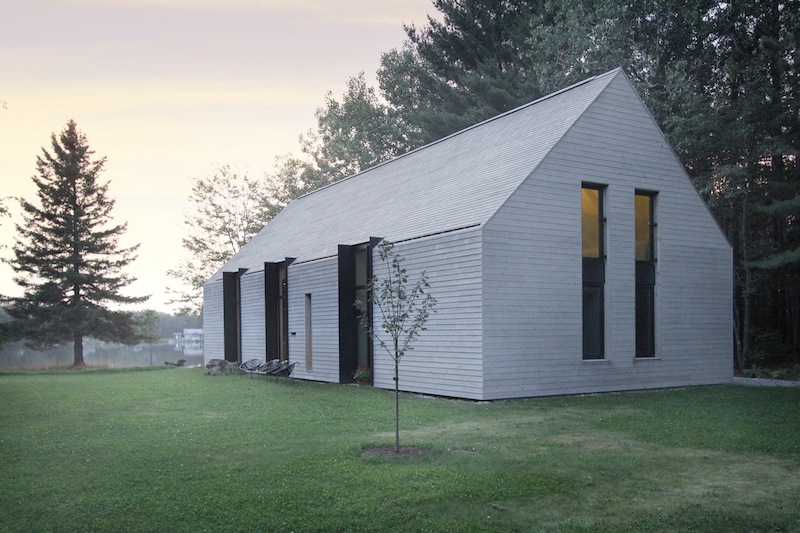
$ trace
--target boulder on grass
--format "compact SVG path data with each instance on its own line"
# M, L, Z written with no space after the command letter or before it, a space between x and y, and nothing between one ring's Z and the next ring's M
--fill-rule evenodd
M212 359L204 366L208 369L207 374L212 375L235 373L239 371L238 363L226 361L222 359Z

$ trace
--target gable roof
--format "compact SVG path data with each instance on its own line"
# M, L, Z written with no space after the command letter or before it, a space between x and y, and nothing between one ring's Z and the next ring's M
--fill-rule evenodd
M262 270L265 262L278 262L290 257L303 261L336 255L338 244L359 244L374 236L396 241L482 224L488 221L585 111L617 76L624 76L620 68L592 78L478 124L418 149L314 191L292 201L208 280L219 280L223 271Z

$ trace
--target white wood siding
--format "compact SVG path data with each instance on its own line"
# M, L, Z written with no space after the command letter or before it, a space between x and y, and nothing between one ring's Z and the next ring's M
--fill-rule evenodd
M209 282L204 286L203 321L204 360L206 364L211 358L224 359L223 316L223 296L222 281L217 282Z
M264 271L248 272L241 276L240 281L241 334L241 361L245 361L255 358L266 360L266 324L265 320Z
M490 221L484 231L484 292L485 398L522 397L726 382L732 380L731 249L650 117L625 79L619 76ZM582 361L582 326L581 223L580 187L582 181L607 185L606 206L605 361ZM656 359L635 359L635 281L633 203L636 188L657 192Z
M400 363L400 389L406 391L474 399L480 399L483 395L482 376L483 372L481 330L481 241L479 227L435 236L398 243L395 249L404 260L410 283L416 283L422 270L427 273L431 287L430 292L437 300L436 313L432 314L426 326L427 330L422 332ZM375 341L374 346L374 386L393 390L394 361ZM385 276L387 266L379 259L377 247L374 251L374 276ZM375 329L382 334L379 310L375 308L373 312Z
M581 357L581 300L580 181L577 189L559 181L537 179L526 182L484 230L484 334L485 386L486 398L535 396L541 393L537 386L548 367L563 364L564 354L577 354L579 362Z
M336 256L319 260L297 264L291 264L288 269L289 315L289 360L296 363L292 375L295 378L329 382L339 382L338 291L338 265ZM311 294L312 312L313 366L311 371L306 371L305 362L305 294Z

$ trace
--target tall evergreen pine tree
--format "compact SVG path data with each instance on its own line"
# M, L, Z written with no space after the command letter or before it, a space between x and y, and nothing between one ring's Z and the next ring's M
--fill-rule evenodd
M16 274L14 280L24 291L24 296L11 299L11 304L7 309L14 321L3 325L3 336L12 339L25 339L30 346L41 348L72 341L74 349L74 367L84 366L83 339L89 337L112 342L134 343L137 339L134 319L130 313L108 309L107 303L124 304L146 301L147 297L122 296L119 291L134 281L121 270L135 259L136 246L120 248L117 241L125 231L128 224L111 225L111 214L115 202L108 197L108 182L103 183L97 179L105 164L105 158L94 159L85 137L78 129L74 121L69 121L60 136L51 135L52 153L43 148L41 156L37 157L37 175L32 178L38 189L39 206L21 199L24 223L16 226L18 234L13 248L14 257L10 262Z

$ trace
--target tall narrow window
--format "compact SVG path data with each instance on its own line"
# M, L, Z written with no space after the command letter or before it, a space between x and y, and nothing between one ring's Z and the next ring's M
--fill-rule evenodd
M655 220L654 213L655 193L637 191L634 198L635 228L635 259L636 263L635 296L636 348L636 357L655 357L655 246Z
M369 278L369 255L372 249L367 245L360 245L356 252L355 278L356 288L356 308L358 312L358 339L357 343L358 363L359 367L366 367L370 366L369 348L369 335L360 318L362 314L368 312L368 294L367 290Z
M241 294L240 277L247 269L241 269L236 272L223 272L223 325L224 359L230 362L241 362Z
M264 299L265 305L266 359L273 359L288 360L288 267L295 259L287 257L282 263L264 263L265 287Z
M582 184L582 244L583 310L583 359L604 359L604 292L605 268L604 226L605 222L603 205L604 187L596 185Z
M368 282L372 274L372 250L382 239L370 238L370 242L357 245L338 245L339 323L339 375L340 383L354 383L353 374L359 366L372 366L372 345L369 341L368 330L359 319L365 312L367 317L371 317L372 311L367 292Z
M305 296L305 363L306 371L312 371L313 367L313 350L312 327L312 303L311 294L307 293Z

